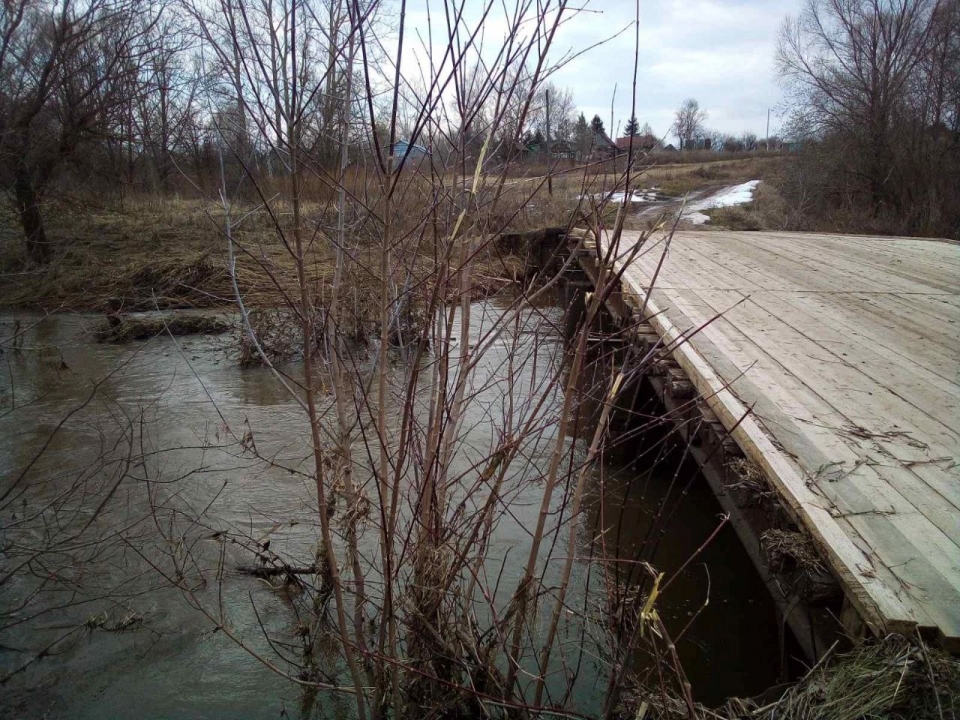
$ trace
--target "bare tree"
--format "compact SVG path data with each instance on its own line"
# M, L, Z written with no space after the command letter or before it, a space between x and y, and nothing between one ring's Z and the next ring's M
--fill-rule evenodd
M830 186L833 197L844 197L863 208L861 214L890 218L900 232L932 232L923 225L955 216L948 208L957 190L942 180L950 174L958 136L948 128L956 123L956 88L957 49L960 44L957 3L928 0L808 0L798 17L786 19L779 34L778 65L793 105L791 134L810 143L810 153L819 152L829 171L820 174L816 181ZM943 225L950 235L952 220Z
M44 227L40 203L55 173L85 140L112 132L118 110L127 101L149 50L148 39L159 14L140 0L67 0L47 7L27 0L20 0L6 4L0 20L0 155L23 228L27 255L37 263L50 259L51 249Z
M874 202L884 201L884 186L891 162L893 115L907 88L910 77L923 55L932 3L924 0L809 0L801 14L783 24L778 55L779 67L795 99L802 104L803 121L816 133L835 130L857 140L864 151L861 158L865 164L858 170L866 174Z
M538 90L535 104L530 113L530 126L532 130L539 131L546 139L548 130L546 121L549 113L550 120L549 135L550 141L569 141L572 137L576 121L575 108L575 103L572 92L568 89L557 87L553 82L547 82Z
M535 303L559 278L545 276L543 286L527 289L492 320L478 325L472 310L479 258L496 254L496 239L511 217L543 188L508 185L506 167L491 157L497 137L515 141L534 113L555 32L566 15L566 7L520 7L501 51L482 56L474 43L482 25L452 19L443 42L450 59L426 67L414 83L402 74L400 61L386 68L368 60L367 50L384 40L371 33L371 18L348 3L349 30L338 36L343 98L359 87L363 115L340 111L340 169L333 174L304 136L311 99L334 89L306 69L323 26L296 0L275 17L267 1L243 8L243 23L222 20L233 10L222 5L213 17L195 4L190 10L204 25L205 47L222 61L214 79L229 88L229 59L240 57L247 109L256 140L284 162L282 182L270 182L244 167L259 204L242 212L232 206L229 183L223 181L218 216L230 253L264 257L268 248L251 246L241 231L246 217L260 214L274 230L295 280L283 303L297 324L304 371L296 380L272 367L306 415L318 537L315 556L294 563L271 557L279 572L312 576L297 607L306 619L302 682L313 688L353 694L359 717L407 716L414 711L452 712L490 701L519 710L555 701L545 692L548 669L564 661L557 646L565 630L588 477L606 437L606 419L596 428L587 460L575 463L568 440L576 425L580 372L588 363L588 338L615 280L610 272L590 304L588 322L578 328L571 365L549 363L534 387L522 387L515 364L548 362L537 339ZM533 469L526 455L545 440L551 446L536 528L524 556L524 578L498 590L486 577L492 532ZM463 450L464 432L491 412L485 369L491 347L508 346L506 387L497 396L502 408L487 445ZM234 265L230 260L236 300L250 341L269 364ZM349 316L347 277L368 277L360 330ZM348 156L351 137L370 149L362 185L350 184ZM318 256L335 258L332 297L310 279ZM183 589L218 628L230 629L222 611ZM309 188L319 180L336 190L327 215ZM561 531L567 540L558 575L545 561ZM333 646L334 661L320 665L313 646L322 639ZM263 264L268 279L285 288L276 265ZM408 40L402 24L394 57L401 58ZM419 142L432 152L415 161L411 148ZM371 343L362 358L355 342L358 335ZM222 149L239 155L227 132ZM276 54L276 76L262 59ZM608 418L615 395L603 392ZM487 0L485 9L494 13L500 3ZM409 145L398 144L401 123ZM548 633L531 632L544 619ZM329 607L333 626L322 621Z
M672 128L680 140L681 149L688 149L692 144L693 140L701 135L704 130L704 124L708 116L706 109L701 109L697 100L690 98L685 100L675 114L675 118Z

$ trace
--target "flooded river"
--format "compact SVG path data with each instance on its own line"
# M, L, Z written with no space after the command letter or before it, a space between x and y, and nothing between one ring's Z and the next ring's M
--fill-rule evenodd
M238 368L230 336L157 339L123 345L97 344L92 331L104 321L97 316L17 314L0 318L0 339L7 338L0 361L0 487L4 545L0 655L4 716L31 718L190 718L349 717L354 703L345 695L306 705L301 691L216 629L195 603L219 607L250 651L270 654L263 630L280 634L295 624L289 601L266 581L232 571L252 558L249 548L226 547L222 582L199 586L188 597L155 570L169 553L188 552L208 569L220 562L215 536L234 531L271 540L271 553L310 558L317 544L315 492L310 474L310 436L301 408L266 368ZM706 703L759 692L774 682L781 662L774 608L731 528L725 527L714 541L676 580L658 604L668 629L675 635L697 615L677 646L696 697ZM659 506L670 507L672 520L644 558L670 577L718 526L719 507L693 466L665 458L653 467L619 456L602 461L591 475L580 542L586 558L600 530L619 540L619 557L630 563L650 534ZM511 511L498 522L491 539L491 563L500 565L504 586L520 577L543 489L532 480L518 484ZM486 448L495 434L502 396L493 391L512 348L493 344L478 375L478 400L464 424L463 447ZM583 666L574 706L589 716L600 712L606 676L601 660L603 635L589 632L562 647ZM571 607L602 607L603 568L578 561L568 602ZM96 542L81 542L51 524L52 509L83 525L89 496L110 498L105 512L89 515ZM531 479L547 464L551 434L549 427L526 455ZM35 542L62 543L62 551L32 562L23 561L24 532ZM473 334L501 309L490 302L473 305ZM522 383L535 388L550 364L524 365ZM543 334L537 352L559 358L563 340ZM584 454L590 433L573 440L575 453ZM177 547L174 537L192 538L190 548ZM186 518L183 508L191 508L188 530L175 526ZM300 370L294 363L288 371L295 380Z

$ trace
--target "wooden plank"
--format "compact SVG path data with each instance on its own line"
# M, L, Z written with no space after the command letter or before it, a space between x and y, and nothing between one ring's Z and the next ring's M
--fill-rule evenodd
M871 349L876 353L867 364L859 365L860 369L875 380L887 377L900 391L920 398L923 410L949 427L960 415L960 386L950 383L915 363L905 365L887 362L892 356L895 360L903 358L875 342ZM911 482L910 476L916 476L937 492L950 505L949 513L953 513L960 504L960 485L956 473L949 470L959 453L956 447L947 456L929 452L926 456L918 453L918 457L906 464L893 461L881 447L875 447L870 443L862 443L864 456L868 462L887 467L889 472L901 478L900 482ZM840 325L837 332L833 331L832 318L824 313L817 316L807 315L810 321L815 322L826 342L836 343L839 349L843 342L860 344L862 336L851 328ZM779 297L761 293L752 296L752 300L774 314L781 316L787 312ZM960 531L960 521L953 515L936 523L942 528L952 527ZM800 310L794 297L794 311L807 312ZM936 508L932 511L937 517L942 509Z
M756 242L756 238L779 247L784 255L802 254L813 259L835 259L852 262L864 274L864 269L874 269L888 277L915 277L916 281L934 288L942 283L944 292L954 292L955 286L951 281L960 270L960 251L957 244L927 239L909 238L882 238L866 236L832 235L788 232L774 233L740 233L729 234L746 242ZM723 237L729 233L719 233Z
M907 390L912 397L922 398L926 406L935 406L939 412L938 419L944 420L956 417L953 404L941 405L935 399L943 395L925 396L933 395L932 388L938 394L943 393L960 399L960 389L954 381L956 372L951 380L937 375L924 368L917 369L914 361L898 353L888 351L883 353L876 372L886 376L892 372L897 372L896 387ZM675 265L682 266L684 270L693 270L698 277L706 269L720 279L720 285L731 286L731 275L725 266L719 264L714 260L677 254L665 266L666 275L672 279L671 286L676 288L681 281L672 277ZM804 301L791 293L774 293L766 291L751 291L755 301L762 305L775 303L781 313ZM864 340L853 344L861 351L876 345L875 339ZM835 332L829 337L833 343L844 339ZM824 334L822 323L818 322L811 327L816 328L818 333ZM873 353L869 353L872 358L866 370L873 370ZM875 373L872 378L879 383L880 379ZM804 308L799 311L811 316L809 312ZM701 288L703 284L690 284L694 287ZM854 340L863 337L854 334ZM905 380L911 384L905 388ZM898 364L902 370L895 369ZM709 263L713 266L704 268Z
M923 286L922 292L952 292L956 285L950 281L960 273L960 260L949 244L926 241L901 240L878 241L874 239L853 239L841 236L821 236L802 234L792 234L784 238L791 253L799 252L810 258L832 266L836 263L843 263L848 270L851 263L862 275L873 271L888 279Z
M920 399L928 410L937 413L937 418L947 423L960 415L960 386L921 366L905 355L880 343L871 341L859 333L851 332L852 328L837 320L836 316L821 313L817 315L811 313L801 297L794 295L787 297L777 293L759 292L751 295L752 301L775 316L789 312L802 316L805 327L814 327L815 339L836 349L852 348L861 354L870 354L869 363L863 363L861 370L876 380L887 378L898 387Z
M688 343L680 343L673 355L715 413L749 458L759 466L776 486L787 505L800 520L823 549L828 560L841 579L850 598L866 621L877 631L910 632L919 621L917 610L907 607L885 583L863 572L864 555L806 485L802 476L789 458L775 445L740 401L727 387L698 352ZM680 338L680 332L642 288L643 280L632 267L625 274L625 280L635 295L634 304L638 306L646 303L649 322L668 343L676 343Z
M788 368L777 367L779 360L767 354L746 335L740 350L727 337L738 330L730 321L723 318L702 331L727 358L739 355L739 370L747 370L747 376L771 378L765 391L776 396L778 404L787 406L787 414L805 420L807 433L816 439L817 450L811 472L829 463L832 468L844 471L824 480L812 475L810 480L836 507L836 513L848 519L903 588L935 588L948 609L960 606L960 547L948 534L956 523L956 514L939 514L944 500L915 477L909 488L910 499L898 492L879 469L863 463L858 438L840 436L835 432L850 422L801 378L793 375ZM960 615L936 606L924 610L943 628L960 636ZM686 299L681 300L679 291L667 292L684 315L697 325L719 308L717 302L707 306L707 313L697 313ZM736 318L736 327L753 328L758 325ZM782 337L775 337L770 344L779 349L786 348ZM939 515L944 527L938 527L926 514ZM808 447L798 460L810 462L811 454Z
M889 315L869 304L869 296L865 294L836 296L802 292L806 289L794 281L782 282L780 276L767 271L743 270L744 274L753 273L751 280L753 287L768 286L774 288L770 291L788 295L799 303L817 304L819 313L831 313L842 312L869 337L871 342L883 342L887 348L904 347L914 361L935 372L951 382L956 380L957 353L950 353L937 345L931 344L921 331L912 323L901 322L892 328ZM710 259L718 266L737 265L740 270L738 256L732 258L718 254ZM833 282L840 282L844 279L838 276ZM675 285L682 286L682 280L676 280ZM683 261L691 260L685 255Z
M748 335L734 333L729 319L720 321L677 350L677 359L702 394L718 381L721 389L709 403L727 428L735 410L744 406L735 389L754 402L764 423L755 422L734 436L744 450L782 452L768 432L798 450L798 461L810 471L810 462L840 457L853 471L844 479L811 483L836 517L831 528L815 498L806 497L793 476L771 478L808 528L826 522L815 538L840 544L831 550L831 561L861 612L875 610L880 617L865 617L870 623L936 625L946 637L960 638L960 566L957 474L935 458L937 451L955 455L960 447L960 433L953 409L960 394L951 317L960 307L955 296L933 297L960 262L959 249L904 240L871 254L870 240L864 237L845 247L840 239L782 235L748 248L746 239L729 233L676 235L657 286L647 309L658 314L671 302L684 307L650 321L668 340L711 317L744 293L755 292L758 298L738 307L732 321ZM898 437L860 437L843 432L853 423L875 431L905 417L928 448L923 450ZM624 277L640 299L659 258L641 257ZM722 386L751 362L762 358L767 380L738 380L732 389ZM871 331L881 327L876 315L885 314L888 325L879 342L868 332L850 332L867 318ZM881 563L876 584L861 563L871 554ZM859 294L830 290L852 277ZM914 335L925 341L919 351L901 344ZM778 463L758 463L766 469L785 470ZM797 472L790 459L781 455L787 469ZM722 375L707 373L727 362ZM833 258L840 248L853 257ZM882 503L888 503L893 515L884 513ZM921 250L933 256L916 259ZM817 243L832 243L817 252ZM803 420L798 427L789 414ZM939 305L950 310L941 316Z
M885 309L895 312L898 316L912 322L917 329L921 329L927 337L942 347L948 347L954 350L960 350L960 329L954 320L953 308L944 300L950 296L942 295L925 295L914 293L891 293L883 298Z
M938 489L948 495L952 493L954 497L960 490L960 486L953 478L947 477L944 471L931 465L919 467L917 474L938 480ZM937 407L935 414L940 421L947 425L956 416L950 413L951 404L937 401L937 397L926 393L921 403L920 407ZM899 454L912 462L926 463L940 455L920 452L910 446L901 444ZM698 318L697 323L701 322L715 310L719 310L729 306L733 302L727 302L722 306L715 302L710 313L706 313L704 317ZM843 362L843 358L835 352L833 358L825 358L831 368L835 362ZM872 412L865 414L868 419L876 416L885 417L890 413L884 413L882 407L880 413ZM956 450L955 444L951 443L952 447L944 448L944 452L948 454L954 454ZM947 395L955 395L957 387L951 383L946 386L954 390ZM758 293L759 297L769 296L769 293ZM855 402L859 405L863 397L857 397ZM763 327L764 322L752 323ZM855 369L863 371L863 366L861 365ZM783 312L790 310L788 305ZM816 367L817 373L822 368ZM920 383L920 391L924 389ZM882 371L876 375L883 375ZM875 376L874 381L879 379Z
M951 383L956 382L960 359L928 341L920 331L907 325L896 329L881 316L862 311L856 298L847 295L840 299L811 294L796 294L791 297L791 302L811 315L823 318L862 343L878 346L907 358L909 361Z
M856 353L852 347L835 348L813 341L802 331L802 317L791 314L774 315L750 299L730 311L725 317L726 321L734 324L759 348L766 348L786 372L792 373L814 392L825 398L849 421L875 435L875 439L901 460L911 462L960 452L960 433L952 429L948 421L942 422L928 414L925 406L936 399L914 400L901 396L901 388L893 386L888 377L879 382L863 371L863 364L870 362L870 356ZM722 305L713 291L696 291L715 311ZM911 433L909 438L890 434L895 431ZM914 445L919 440L928 446L929 451Z
M885 292L891 289L890 283L878 274L863 275L853 272L856 268L847 261L826 263L821 259L811 258L797 252L788 252L787 248L756 238L743 238L734 233L730 238L724 237L724 257L735 259L738 266L748 267L766 276L769 280L764 289L790 289L814 291L855 290L866 292Z
M845 432L852 421L830 402L831 392L825 397L782 364L777 352L757 345L744 331L737 319L725 317L705 328L693 342L742 398L755 405L755 411L765 422L781 440L807 470L813 472L826 463L866 461L898 477L897 485L908 485L905 499L939 521L934 524L952 539L960 542L960 487L955 483L937 489L924 484L922 478L888 456L877 457L872 439ZM729 303L729 299L709 302L700 297L700 291L689 291L697 300L677 291L668 293L691 326L700 326ZM775 336L769 347L780 349L784 347ZM715 353L701 341L701 337L715 348Z
M945 291L940 283L932 282L920 269L898 275L873 264L862 258L854 258L847 254L831 254L829 246L819 248L818 252L806 252L801 238L789 245L766 242L763 236L739 234L725 240L726 256L734 257L738 264L751 264L769 274L774 284L767 289L777 289L786 278L794 281L787 289L801 289L822 292L840 292L885 293L890 292L925 293Z

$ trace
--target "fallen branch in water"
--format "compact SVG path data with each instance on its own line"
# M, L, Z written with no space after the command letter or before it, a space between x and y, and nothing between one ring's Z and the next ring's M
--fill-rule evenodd
M204 315L177 315L165 317L136 317L125 315L113 314L108 316L108 325L97 332L99 342L120 343L148 339L167 332L176 336L196 334L221 334L231 329L232 325L228 322L216 317Z

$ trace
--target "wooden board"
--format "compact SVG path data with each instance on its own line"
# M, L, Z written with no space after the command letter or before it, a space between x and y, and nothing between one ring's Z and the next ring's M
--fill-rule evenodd
M674 352L678 362L747 455L764 470L790 510L820 544L847 595L867 623L877 631L913 632L917 627L940 638L950 650L960 651L960 245L935 240L789 233L715 232L686 232L650 238L623 275L625 296L638 308L644 305L650 323L669 343L709 323ZM622 258L640 239L639 233L624 232L615 254ZM601 249L609 249L609 236L602 237Z

